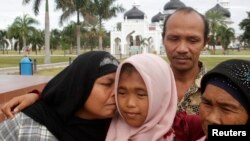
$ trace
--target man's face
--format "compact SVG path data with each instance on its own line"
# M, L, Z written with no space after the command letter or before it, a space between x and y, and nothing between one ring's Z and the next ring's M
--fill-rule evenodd
M165 26L166 26L165 36L163 40L166 52L171 65L174 71L187 71L192 69L198 65L199 55L205 44L204 33L204 24L202 19L198 14L194 12L188 13L180 12L176 13L170 17Z
M228 93L224 90L216 86L209 84L206 87L204 94L203 93L202 98L200 106L200 114L202 125L203 130L207 136L208 130L207 132L208 126L209 125L243 125L247 123L249 117L248 116L247 112L243 106L235 99Z
M117 94L118 103L117 104L122 115L127 124L134 127L138 127L142 125L146 119L148 111L148 106L149 104L148 99L148 95L146 86L142 78L139 73L135 70L131 73L123 72L120 77L118 85Z

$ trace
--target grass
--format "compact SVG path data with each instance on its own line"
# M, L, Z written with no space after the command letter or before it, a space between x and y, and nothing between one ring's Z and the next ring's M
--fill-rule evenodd
M16 51L12 50L8 50L10 51L4 51L6 52L3 54L9 55L21 55L24 53L20 52L22 53L20 54ZM53 55L63 55L64 54L64 50L58 49L59 50L54 50L50 53ZM37 51L37 54L36 53L36 52L31 51L29 54L29 55L44 55L44 51ZM68 51L66 51L66 55L68 55ZM2 55L3 53L3 51L0 52ZM81 50L81 52L84 52L84 50ZM75 51L74 52L75 54Z
M207 69L211 69L215 66L221 62L226 61L224 60L235 59L240 59L249 60L250 62L250 56L248 57L201 57L200 59L204 64Z
M4 52L0 51L0 68L7 67L15 67L19 66L19 63L23 56L24 56L22 52L22 54L20 54L17 52L12 50L7 52L5 51L4 55L3 53ZM76 54L74 50L73 53L74 54L68 54L68 52L67 50L65 56L63 50L54 50L51 54L51 63L65 62L69 61L70 56L72 60L76 57ZM43 64L44 62L44 51L43 51L37 53L33 52L30 52L27 56L31 58L32 60L36 59L37 64ZM90 50L82 50L79 52L83 53Z
M226 60L233 59L241 59L250 60L250 56L248 57L236 57L238 58L234 57L201 57L200 59L204 64L206 68L207 69L209 70L221 62ZM43 70L38 72L34 75L50 76L53 76L57 74L64 69L62 68L55 68L57 69L53 69Z
M38 71L38 72L33 75L46 76L54 76L64 69L65 68L57 68L53 69L50 69Z
M221 62L226 60L235 58L240 59L250 60L250 50L240 50L240 52L239 52L236 50L229 50L228 53L230 55L248 55L244 57L241 57L233 56L227 57L226 55L222 57L217 57L212 55L210 56L201 56L200 60L202 61L207 69L210 69ZM7 67L18 67L20 61L23 56L22 55L18 55L17 53L13 51L9 51L8 53L10 54L6 55L0 55L0 68ZM72 61L75 57L76 56L68 55L64 56L63 53L63 51L56 51L52 52L54 53L51 57L51 62L54 63L61 62L65 62L69 61L69 57L73 58L72 59ZM55 69L49 69L40 71L33 75L53 76L60 72L63 68L57 68ZM37 60L37 64L43 64L44 60L44 59L43 55L36 55L33 53L32 52L29 56L32 60L36 59ZM216 50L216 55L221 55L222 53L222 51L220 50Z
M0 56L0 68L9 67L18 67L19 65L20 60L24 57L22 56ZM53 56L52 55L51 60L52 63L65 62L69 61L69 56ZM43 64L44 60L44 57L42 56L29 56L33 61L33 63L35 58L37 63L38 64ZM72 59L75 57L71 57Z
M226 51L227 55L250 55L250 50L249 49L247 50L242 49L239 51L235 49L234 50L230 49L229 49ZM215 55L222 55L222 50L218 50L218 48L215 53ZM208 51L211 53L211 50Z

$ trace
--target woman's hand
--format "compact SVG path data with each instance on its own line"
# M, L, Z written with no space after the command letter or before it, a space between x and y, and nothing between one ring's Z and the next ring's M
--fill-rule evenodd
M12 98L12 99L4 104L1 108L1 110L6 117L9 118L13 118L15 113L17 113L27 107L34 103L39 99L39 95L36 93L29 93L24 95L23 95Z

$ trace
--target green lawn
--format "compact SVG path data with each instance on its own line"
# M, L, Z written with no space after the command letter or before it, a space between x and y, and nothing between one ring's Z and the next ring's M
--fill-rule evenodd
M54 68L56 69L52 69L42 70L34 74L34 75L47 76L54 76L59 73L59 72L63 70L63 68Z
M240 59L249 60L250 62L250 54L249 57L201 57L200 59L204 64L207 69L211 69L212 68L221 62L226 60L233 59Z
M53 55L63 55L65 52L67 56L68 54L68 50L64 51L65 50L57 49L59 50L54 50L50 53ZM10 51L6 51L4 52L5 56L6 54L10 55L22 55L23 53L22 52L19 54L19 52L12 50L8 50ZM43 50L41 51L37 51L37 53L33 51L30 52L29 55L44 55L44 51ZM3 51L1 51L0 53L2 56L3 52ZM84 52L84 50L81 50L81 52ZM74 51L73 51L74 53L76 52Z
M239 51L235 49L234 50L230 49L229 49L226 51L227 55L250 55L250 50L249 49L247 50L242 49ZM221 55L222 54L222 50L216 50L215 55ZM209 51L210 53L212 52L210 51Z
M19 66L19 63L21 59L24 55L19 53L15 51L8 51L8 53L5 51L4 55L2 51L0 53L0 68L7 67L15 67ZM76 54L74 50L73 53L74 54L69 54L67 50L65 55L64 54L65 52L62 50L54 50L51 55L51 62L54 63L61 62L65 62L69 61L70 56L72 60L76 57ZM38 65L39 64L43 64L44 62L44 51L42 51L37 53L33 52L30 52L27 56L31 58L32 60L36 59ZM81 50L81 53L83 53L90 50Z
M236 57L238 58L234 57L201 57L201 59L200 59L204 64L205 66L208 70L212 68L216 65L223 61L230 59L242 59L249 60L250 62L250 56L248 57L240 57L242 58ZM40 71L35 74L36 75L52 76L55 75L60 72L63 68L56 68L58 69L54 69L44 70Z
M7 67L15 67L19 66L19 64L20 60L24 57L22 56L0 56L0 68ZM69 56L52 56L51 58L51 62L54 63L61 62L65 62L69 61ZM42 56L29 56L32 60L36 59L37 64L43 64L44 60L44 57ZM76 57L71 57L72 59Z
M201 56L201 59L199 59L203 62L207 69L211 69L212 68L219 63L226 60L235 58L236 59L241 59L250 60L250 50L242 50L239 52L236 50L229 50L228 54L232 56L228 57L226 57L226 55L222 57L218 57L211 55L211 57L209 56ZM11 51L13 52L9 52L9 55L11 56L4 55L0 55L0 68L7 67L18 67L20 61L23 56L19 55L15 52ZM75 57L75 55L68 55L64 56L62 51L56 51L55 50L54 55L51 56L51 62L54 63L61 62L65 62L69 61L70 56L72 59L72 61ZM52 69L40 71L35 74L36 75L47 75L51 76L55 75L63 69L63 68ZM43 55L36 55L33 53L28 56L33 60L35 59L37 60L37 64L43 64L44 60L44 59ZM221 51L220 50L216 50L216 55L221 55ZM245 55L245 56L240 58L232 55Z

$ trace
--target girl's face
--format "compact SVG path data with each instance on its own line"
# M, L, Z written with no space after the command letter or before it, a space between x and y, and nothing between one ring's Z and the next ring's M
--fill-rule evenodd
M81 118L88 119L102 119L114 117L113 116L116 109L115 101L114 96L114 90L115 72L103 76L97 79L96 80L92 89L91 93L84 106L81 110L78 111L76 115Z
M121 113L123 117L127 124L134 127L138 127L142 125L145 121L147 116L149 103L148 100L148 95L146 86L141 76L138 72L138 71L135 70L131 73L125 72L121 73L118 85L117 95L118 101L118 106Z

